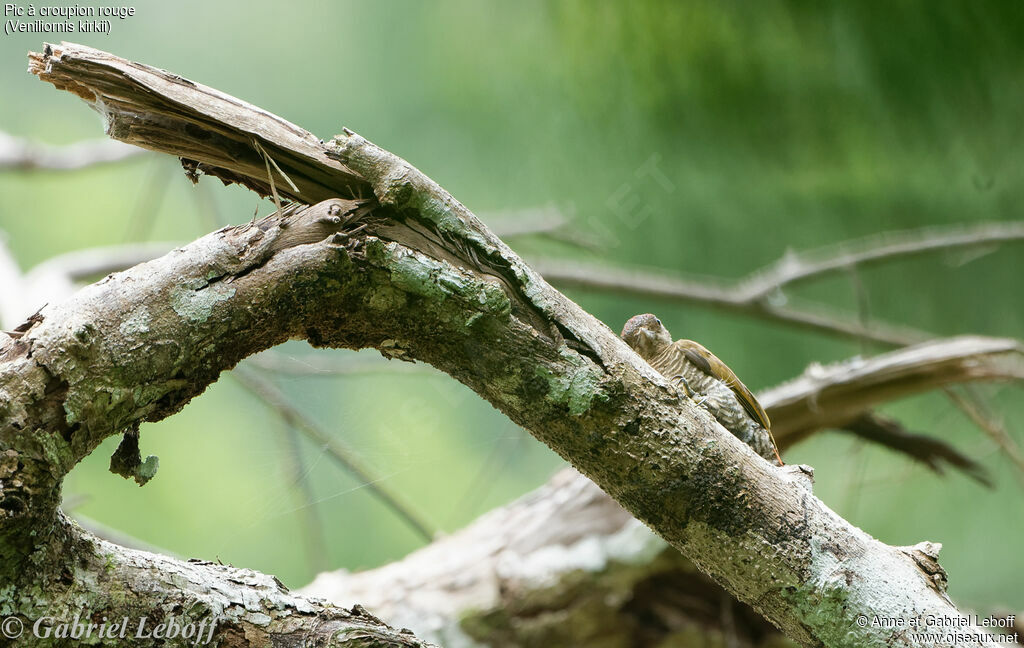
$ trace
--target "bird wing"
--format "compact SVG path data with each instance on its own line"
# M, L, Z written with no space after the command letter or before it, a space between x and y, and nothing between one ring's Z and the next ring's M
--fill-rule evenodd
M670 346L670 352L676 362L679 357L683 358L704 373L725 383L731 389L746 412L766 430L770 430L770 422L766 412L754 396L738 378L732 370L716 356L703 346L691 340L678 340Z

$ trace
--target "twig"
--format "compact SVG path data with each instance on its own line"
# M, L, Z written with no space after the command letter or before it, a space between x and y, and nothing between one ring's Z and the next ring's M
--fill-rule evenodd
M636 269L610 268L606 265L571 263L549 259L531 259L531 265L553 284L560 287L572 287L645 297L675 302L692 303L712 306L728 311L785 323L795 327L857 340L868 340L890 346L902 346L932 338L931 334L908 327L877 323L867 326L857 323L854 315L837 312L821 305L805 306L802 310L742 299L726 282L709 278L691 279Z
M271 191L272 197L277 211L280 212L284 209L281 200L276 188L276 184L274 180L271 165L283 176L293 190L297 192L299 191L297 187L259 143L258 139L253 139L252 142L254 147L264 160L266 168L267 177Z
M1024 458L1019 447L1014 441L1000 421L996 421L984 408L984 404L977 393L964 386L965 394L948 386L944 391L948 398L952 401L981 429L1001 448L1022 473L1024 473Z
M857 266L861 267L895 259L956 249L984 247L1003 243L1024 241L1024 222L994 222L948 227L934 227L884 233L798 253L790 252L771 265L752 273L739 282L737 293L740 301L755 301L767 298L777 289Z
M542 236L549 239L560 241L579 248L594 250L602 248L605 244L596 236L572 228L572 208L569 206L569 214L555 205L551 204L543 207L503 210L481 214L481 218L496 235L505 239L530 236Z
M558 207L553 204L543 206L527 208L498 210L480 213L480 217L495 234L505 238L512 237L548 233L564 227L568 224L569 220Z
M176 172L174 166L168 165L166 160L154 156L147 181L135 193L134 205L131 214L128 219L123 240L129 242L147 239L157 221L158 215L167 195L172 179L172 175Z
M365 487L428 542L434 537L434 532L429 524L410 506L403 502L401 498L384 486L380 478L364 467L351 451L345 447L302 412L293 406L282 392L269 382L261 378L254 372L238 366L231 375L269 407L289 425L301 432L315 443L344 469L365 485Z
M736 282L710 278L689 278L642 270L588 265L546 259L534 260L533 265L549 281L557 285L630 294L675 301L705 304L732 311L784 322L811 330L852 338L899 346L922 341L933 336L923 331L881 323L870 325L861 317L860 324L852 324L858 317L817 306L810 306L800 309L772 304L770 298L784 287L844 270L850 270L899 258L958 249L974 248L1024 241L1024 223L1017 222L997 223L891 232L797 253L789 252L773 264L757 271ZM866 308L863 294L858 293L858 302L862 315ZM854 274L855 290L860 285Z
M926 435L911 433L896 420L869 412L842 426L840 430L850 432L861 438L881 445L922 463L936 474L942 475L946 464L962 471L973 479L990 488L993 486L987 470L981 465L960 452L944 441Z
M61 171L76 170L99 164L119 162L147 153L142 149L109 139L87 141L63 146L52 146L19 137L0 131L0 170L40 170Z
M297 488L297 493L302 502L301 512L303 520L309 566L313 573L319 573L328 568L328 561L322 521L311 484L302 457L302 452L295 427L291 425L287 425L284 441L288 467L293 483Z

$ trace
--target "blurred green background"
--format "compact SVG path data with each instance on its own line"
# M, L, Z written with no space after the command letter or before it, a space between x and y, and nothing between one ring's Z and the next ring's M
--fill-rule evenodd
M764 2L752 6L729 2L467 2L299 2L137 2L137 16L114 24L111 36L72 34L65 38L162 68L245 99L327 138L346 126L413 162L481 216L551 205L574 218L573 230L602 241L597 251L535 238L509 240L519 253L736 278L786 253L885 231L936 225L1018 219L1024 199L1024 4L1017 2ZM144 489L106 472L112 441L74 470L65 489L77 512L176 553L261 569L299 587L320 567L366 568L399 558L422 540L312 443L295 440L264 404L227 375L173 419L142 427L142 453L160 456L160 474ZM293 402L341 440L438 528L448 532L541 483L561 465L558 458L461 385L431 369L399 373L374 362L373 371L341 376L268 374ZM940 540L953 598L968 607L1024 609L1019 538L1024 534L1021 474L943 395L926 395L884 408L911 428L945 438L992 470L997 489L989 491L959 475L943 477L838 433L824 433L790 451L785 459L815 465L818 496L842 515L890 545ZM0 172L0 226L23 269L64 251L136 240L190 240L226 222L242 222L273 207L210 178L193 188L173 160L152 156L73 173ZM1019 244L972 254L935 254L859 272L873 318L920 327L940 335L963 333L1024 337L1021 287L1024 261ZM696 338L717 352L755 391L793 377L812 361L826 362L880 349L707 309L572 289L571 296L617 331L631 314L655 310L676 336ZM26 55L57 35L0 36L0 130L56 144L102 136L101 121L80 100L26 74ZM983 386L979 391L1018 441L1024 436L1020 386ZM849 277L839 276L788 293L853 311L858 302ZM281 351L300 362L346 362L374 352L321 354L294 342ZM670 183L640 171L654 164Z

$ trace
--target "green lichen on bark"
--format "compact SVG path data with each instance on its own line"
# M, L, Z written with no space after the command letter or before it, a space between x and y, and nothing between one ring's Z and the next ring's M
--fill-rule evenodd
M390 281L374 287L372 299L382 306L392 305L397 301L405 302L404 298L396 298L397 291L440 302L450 297L457 298L474 309L478 308L488 314L500 316L510 313L511 304L508 295L497 285L468 272L459 270L450 265L419 254L411 254L400 246L374 238L368 240L365 247L367 260L387 268L390 274Z
M553 404L566 407L571 415L580 416L589 410L594 400L607 398L601 391L602 374L593 364L571 350L563 348L558 351L564 363L558 369L564 369L567 365L568 371L557 372L552 370L550 365L538 365L534 375L545 381L548 385L547 396Z
M812 630L812 634L817 637L829 648L882 648L888 645L887 641L875 633L857 629L850 612L848 584L835 582L829 583L812 582L801 584L785 589L783 596L797 611L804 626Z

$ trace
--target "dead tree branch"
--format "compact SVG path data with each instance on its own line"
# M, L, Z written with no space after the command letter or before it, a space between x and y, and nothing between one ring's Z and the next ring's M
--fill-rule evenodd
M977 381L1007 381L1024 379L1024 352L1017 340L963 336L936 340L866 359L856 358L829 366L812 365L797 379L761 392L758 396L773 422L773 432L781 445L790 445L814 431L824 428L843 428L880 403L908 395L940 388L950 384Z
M953 446L939 439L926 435L911 432L896 420L873 412L868 412L848 422L837 429L850 432L861 439L882 445L892 450L921 463L937 474L942 475L948 466L961 471L983 485L992 488L993 483L986 469L982 465L956 450Z
M105 246L79 250L54 256L37 265L23 275L0 239L0 285L7 287L0 295L0 329L13 327L44 304L66 299L76 290L81 282L94 280L112 272L117 272L161 256L181 244L168 242L144 242ZM491 229L500 237L539 236L564 240L575 245L590 245L591 241L567 232L567 218L553 206L535 210L519 210L514 215L523 217L523 221L515 221L507 214L501 215L505 220Z
M0 573L9 608L28 617L52 606L51 597L78 602L87 595L103 614L165 606L172 597L177 607L217 615L216 601L199 605L193 591L183 587L121 587L124 597L104 599L94 584L106 561L116 573L146 565L146 581L187 570L196 583L240 581L253 592L254 615L234 617L218 634L323 627L325 608L301 619L303 600L261 602L284 595L263 577L112 550L63 523L58 508L62 476L105 438L128 429L127 446L138 423L172 415L242 358L292 337L320 346L378 349L389 356L427 361L464 383L567 459L729 591L805 646L914 645L907 633L884 627L859 627L855 618L958 617L929 544L910 552L878 542L836 515L812 495L800 472L774 469L678 392L602 324L548 285L463 206L411 165L348 131L325 145L306 132L247 104L173 75L82 46L63 44L30 56L33 73L103 109L110 135L198 161L193 167L261 191L265 169L248 144L254 136L299 187L289 194L312 207L289 209L252 224L221 229L169 255L94 284L64 303L47 307L14 338L0 335L0 473L5 483L0 502ZM385 645L400 645L402 637L392 633ZM135 456L139 471L152 467Z

